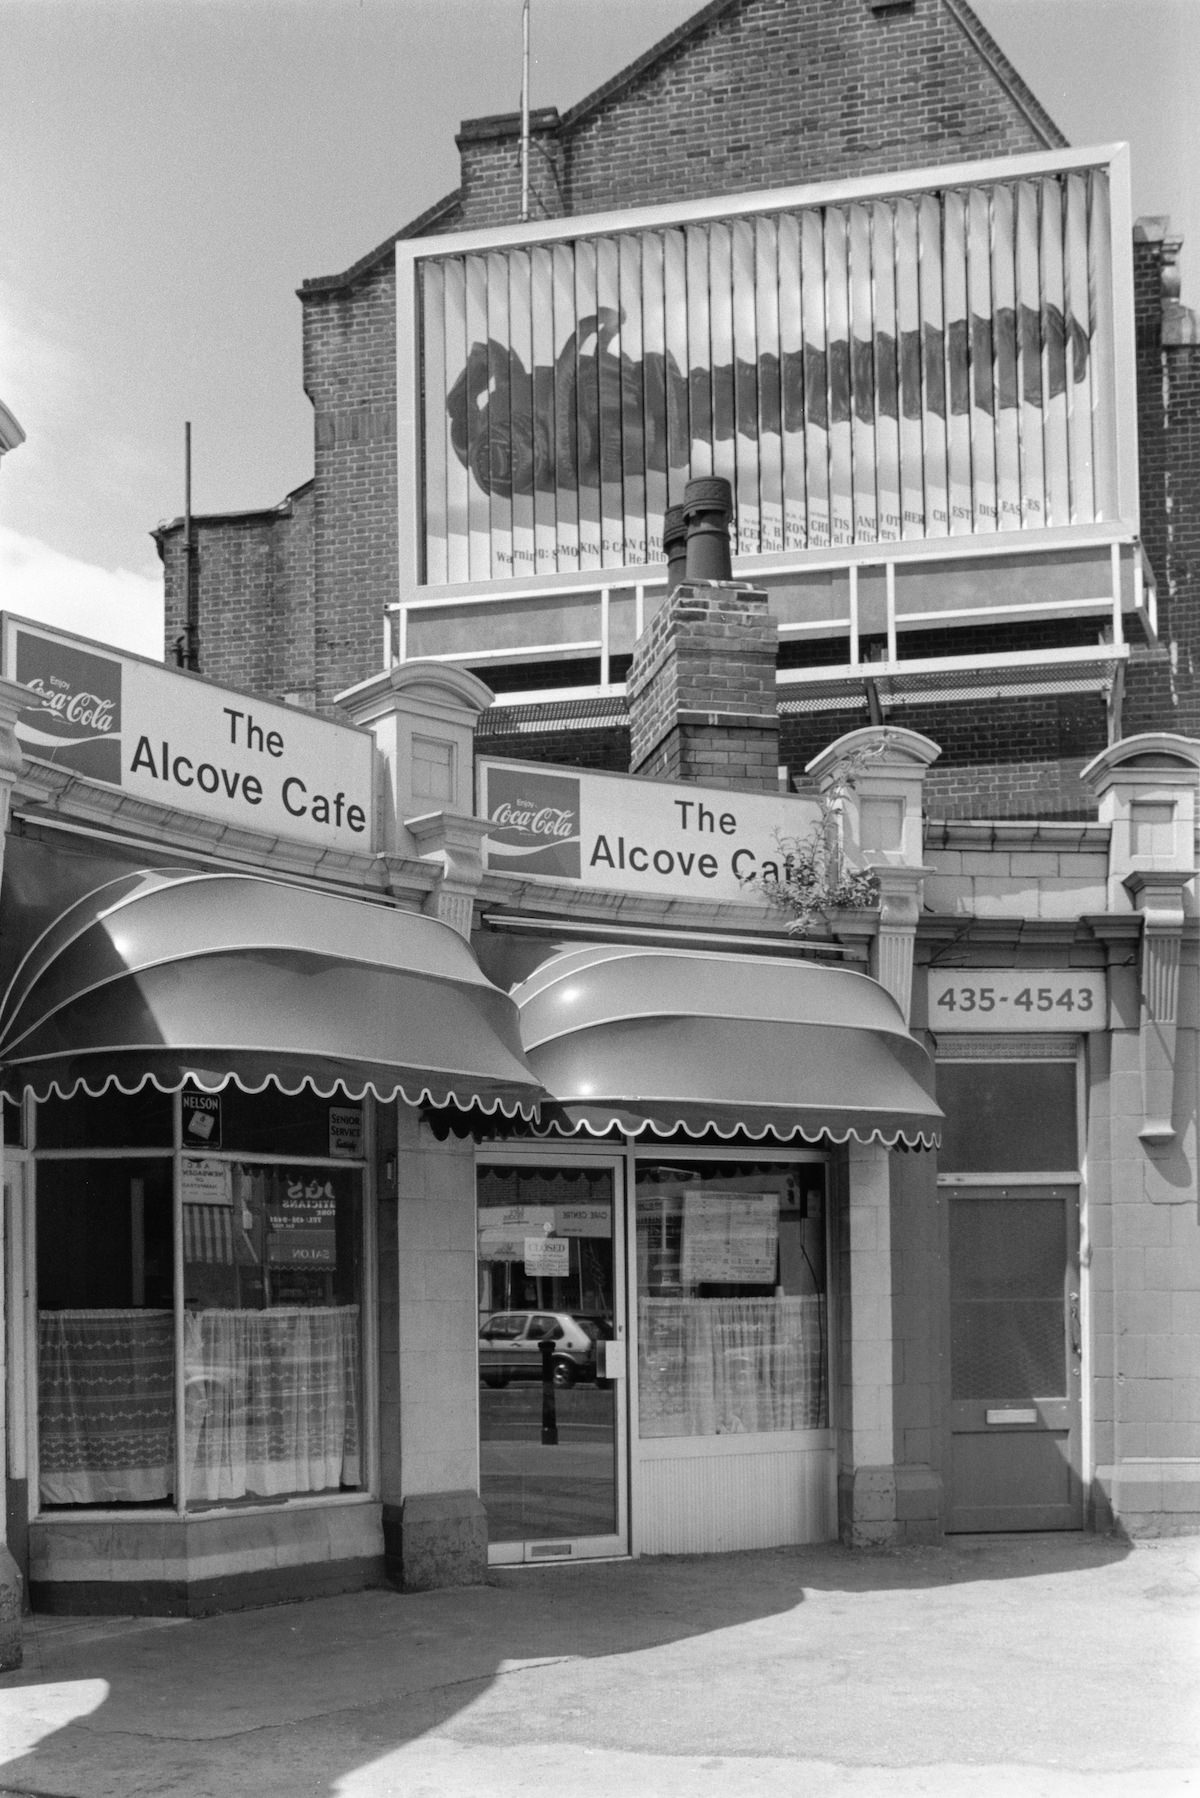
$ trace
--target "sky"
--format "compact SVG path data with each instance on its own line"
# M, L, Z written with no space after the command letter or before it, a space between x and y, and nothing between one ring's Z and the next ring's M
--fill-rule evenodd
M161 653L161 577L151 529L184 509L184 421L192 422L194 511L247 510L276 503L312 474L312 412L301 386L300 281L344 269L458 184L455 134L461 120L520 107L522 0L0 0L0 394L27 437L0 465L0 607L156 657ZM975 10L1073 144L1131 143L1135 215L1166 214L1183 244L1183 300L1200 306L1200 109L1191 103L1200 61L1200 0L974 0ZM699 0L531 0L531 104L569 108L698 9Z

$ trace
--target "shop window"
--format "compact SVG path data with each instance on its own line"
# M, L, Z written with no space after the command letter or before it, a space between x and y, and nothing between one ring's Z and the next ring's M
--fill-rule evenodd
M3 1095L0 1099L0 1120L2 1120L3 1142L7 1145L22 1146L24 1142L23 1117L23 1109L20 1101Z
M323 1098L307 1091L292 1097L269 1085L260 1093L247 1093L230 1083L217 1094L208 1095L186 1088L183 1095L183 1148L216 1149L248 1155L263 1154L309 1158L341 1157L362 1158L363 1107L344 1100Z
M69 1100L50 1099L38 1106L37 1137L39 1147L64 1149L155 1148L170 1151L173 1141L173 1098L148 1083L131 1095L112 1089L96 1099L83 1093Z
M45 1161L39 1165L37 1215L39 1456L40 1497L44 1506L169 1502L174 1490L174 1345L171 1164L168 1160L117 1159Z
M107 1134L115 1126L88 1100L82 1124L57 1105L39 1110L36 1195L40 1503L44 1506L158 1504L192 1507L359 1487L362 1479L362 1371L363 1203L361 1166L344 1163L363 1154L363 1109L272 1094L257 1126L246 1108L259 1099L223 1093L215 1111L192 1095L167 1100L166 1142L189 1127L198 1118L205 1151L174 1158L132 1154L62 1155L60 1139L76 1140L86 1123ZM162 1120L126 1100L112 1108L133 1133L159 1133ZM228 1138L243 1142L257 1134L271 1137L272 1158L258 1161L228 1152ZM320 1151L304 1159L287 1155L294 1144L320 1141ZM41 1136L42 1112L49 1112L50 1151ZM176 1245L183 1268L182 1287L175 1286ZM183 1368L177 1377L176 1342L182 1342ZM184 1468L183 1491L176 1492L176 1466Z
M643 1438L775 1433L827 1427L828 1377L825 1184L823 1165L676 1160L639 1160L637 1178L637 1248L640 1434Z
M358 1170L229 1162L214 1158L195 1167L184 1161L183 1212L184 1267L185 1455L188 1501L206 1503L353 1487L360 1483L360 1291L361 1194Z

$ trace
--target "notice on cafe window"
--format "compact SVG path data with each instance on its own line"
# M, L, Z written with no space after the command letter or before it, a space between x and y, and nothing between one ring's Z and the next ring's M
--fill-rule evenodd
M773 1193L753 1195L711 1192L687 1196L683 1207L681 1277L684 1287L705 1282L764 1285L775 1283L778 1251L778 1195Z
M233 1197L230 1165L226 1162L213 1159L196 1159L184 1157L181 1163L181 1195L183 1205L200 1205L232 1207Z
M527 1276L556 1277L566 1278L570 1272L570 1240L565 1238L545 1237L527 1237L524 1246L524 1271Z

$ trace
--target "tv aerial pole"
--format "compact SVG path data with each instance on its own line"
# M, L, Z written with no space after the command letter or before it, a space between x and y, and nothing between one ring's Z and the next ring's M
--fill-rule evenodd
M530 106L530 0L522 0L522 64L520 168L521 187L520 220L525 223L529 217Z

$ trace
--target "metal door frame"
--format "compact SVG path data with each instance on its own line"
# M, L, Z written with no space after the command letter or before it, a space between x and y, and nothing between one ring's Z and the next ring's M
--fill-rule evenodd
M629 1320L627 1304L626 1195L627 1152L624 1145L607 1150L599 1148L579 1149L566 1142L538 1142L495 1146L479 1145L475 1157L477 1218L479 1170L486 1167L511 1167L540 1162L569 1169L607 1168L612 1178L613 1240L613 1308L615 1340L620 1345L624 1371L612 1379L614 1410L614 1474L616 1505L616 1531L609 1536L563 1537L489 1544L488 1565L544 1565L555 1562L624 1558L630 1554L629 1499L630 1473L629 1438ZM480 1484L480 1438L479 1385L476 1381L476 1490ZM476 1222L476 1263L478 1267L478 1226Z

